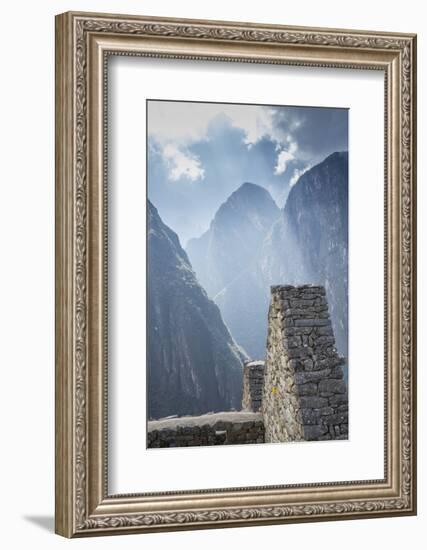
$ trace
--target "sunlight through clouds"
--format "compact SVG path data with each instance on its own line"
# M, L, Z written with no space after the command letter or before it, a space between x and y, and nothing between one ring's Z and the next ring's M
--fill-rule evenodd
M200 160L196 157L187 152L184 152L176 146L172 144L168 144L162 149L163 155L169 166L169 175L171 180L176 181L183 177L187 178L194 181L204 178L204 170L201 165Z
M309 170L312 166L313 165L309 164L305 168L301 169L296 168L294 171L292 176L289 181L289 187L293 187L297 182L301 176Z
M295 158L295 154L297 150L297 146L295 142L291 142L288 150L284 149L280 150L279 155L278 153L277 161L274 172L277 176L283 174L286 170L288 163Z
M149 139L157 142L162 148L164 157L170 167L169 176L172 181L176 181L183 177L195 181L204 177L204 169L201 164L200 160L191 155L186 149L194 143L209 139L209 131L217 120L226 120L230 128L240 129L243 133L243 143L250 149L262 139L268 139L277 146L278 155L275 175L284 174L288 161L293 159L297 146L284 126L286 115L282 109L281 118L282 125L277 125L277 109L273 107L252 105L201 103L186 102L152 101L148 105L149 121ZM299 128L301 121L293 119L288 123L289 129ZM290 146L287 151L282 147L290 142Z
M266 189L279 208L283 208L289 193L306 170L322 161L331 153L348 150L348 112L344 109L292 106L213 103L187 101L149 100L147 104L147 135L148 153L147 176L149 196L167 225L179 234L183 244L207 230L211 219L224 201L245 182L251 182Z

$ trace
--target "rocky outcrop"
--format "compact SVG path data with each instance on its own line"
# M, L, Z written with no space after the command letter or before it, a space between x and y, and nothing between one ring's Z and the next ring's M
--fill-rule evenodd
M148 207L148 340L147 352L148 390L148 418L153 419L175 414L182 415L195 415L213 411L236 409L240 408L242 392L242 371L244 355L236 345L223 321L218 307L208 296L197 280L187 256L174 232L163 223L155 207L149 202Z

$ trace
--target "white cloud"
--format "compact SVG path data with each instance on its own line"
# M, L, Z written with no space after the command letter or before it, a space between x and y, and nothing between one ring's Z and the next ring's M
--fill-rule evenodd
M261 139L265 136L272 136L274 129L272 110L266 107L254 106L229 106L232 107L239 107L237 108L228 108L226 114L229 118L233 127L242 129L245 133L245 137L244 141L246 145L251 146Z
M292 187L296 184L299 178L312 167L311 165L307 165L307 166L301 169L295 169L289 181L289 186Z
M296 143L291 141L287 150L285 148L279 151L274 172L277 176L283 174L286 170L288 163L295 158L295 154L297 150L297 147Z
M178 142L182 144L187 144L206 138L209 126L216 117L225 116L229 119L231 126L241 129L245 134L244 142L249 146L254 144L265 136L278 144L286 141L288 134L275 124L276 114L275 108L265 106L232 104L160 101L149 101L148 106L148 133L160 143L171 142Z
M277 108L268 106L168 101L148 101L148 130L149 138L154 139L161 147L165 160L170 164L170 178L177 181L180 177L186 177L194 181L204 177L204 172L199 159L188 152L188 148L194 143L208 138L209 125L216 119L225 117L229 122L230 126L242 130L244 134L243 140L249 149L264 137L276 144L277 158L274 174L281 175L286 171L288 163L295 158L298 147L291 133L299 126L299 121L294 119L288 120L288 128L284 129L283 123L286 119L287 113L281 109L280 118L281 124L277 124L279 116Z
M164 157L167 162L169 169L169 176L172 181L176 181L183 177L195 181L204 178L204 169L203 169L199 159L195 156L183 151L173 144L169 143L163 147L162 152Z

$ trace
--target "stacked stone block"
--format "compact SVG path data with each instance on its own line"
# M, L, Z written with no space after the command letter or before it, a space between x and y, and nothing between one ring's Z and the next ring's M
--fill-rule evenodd
M264 382L264 373L265 361L248 361L244 363L243 376L243 388L242 409L244 410L256 412L260 411L262 403L262 399Z
M269 325L267 343L267 359L265 369L262 406L265 428L265 442L344 439L348 439L348 404L347 387L343 377L344 358L338 355L328 309L325 290L322 286L305 285L303 286L275 286L271 288L271 300L269 312Z
M207 414L196 417L187 417L157 420L148 422L147 445L150 448L181 447L218 445L247 444L264 443L264 423L261 413L241 412L224 412Z

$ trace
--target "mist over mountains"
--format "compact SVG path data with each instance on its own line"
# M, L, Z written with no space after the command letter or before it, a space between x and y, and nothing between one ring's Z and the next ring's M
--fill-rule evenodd
M181 245L186 247L189 239L200 236L207 231L218 209L243 182L252 182L268 191L279 208L283 208L288 194L301 174L310 167L319 163L334 151L348 150L348 109L300 106L259 105L180 101L148 100L147 105L148 156L147 169L149 198L159 211L163 221L179 235Z
M209 229L199 238L189 240L186 249L198 277L208 294L213 298L238 277L241 272L251 265L274 221L278 219L280 211L266 189L252 183L246 182L241 185L220 207L210 225Z
M348 279L348 154L344 152L333 154L301 176L290 192L283 210L278 209L266 190L252 184L244 184L221 206L208 231L198 239L189 240L187 251L200 282L219 306L224 320L236 340L252 358L264 358L267 332L267 317L271 284L302 284L309 283L325 285L327 291L338 351L347 357L348 307L347 303ZM248 215L241 215L244 209Z
M334 332L338 351L347 358L348 354L348 161L348 152L338 152L331 155L322 162L303 174L290 192L281 217L273 226L260 254L259 263L263 279L270 284L286 283L291 284L302 284L307 283L324 285L326 289Z
M219 207L210 224L209 229L198 238L190 240L185 252L177 235L162 221L156 208L148 202L148 406L150 419L171 415L198 414L240 407L242 384L242 363L245 358L261 359L265 357L270 286L281 284L320 284L325 285L338 352L348 358L348 152L336 152L304 173L291 188L284 208L280 209L265 188L249 182L244 183Z

